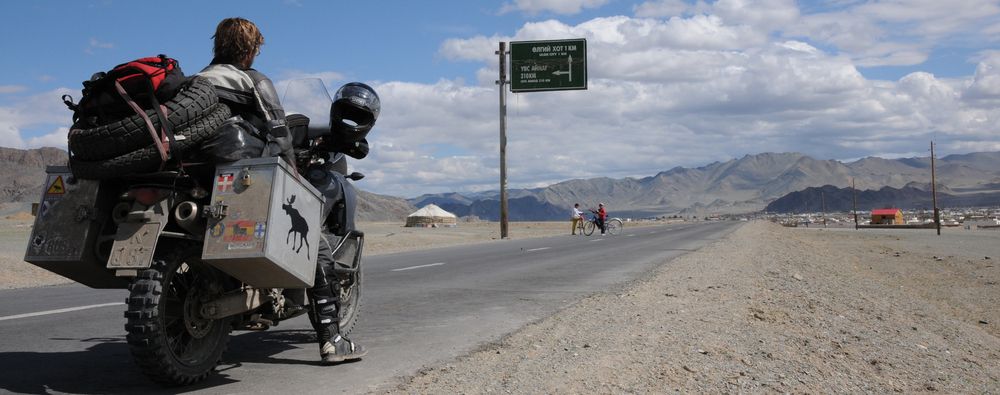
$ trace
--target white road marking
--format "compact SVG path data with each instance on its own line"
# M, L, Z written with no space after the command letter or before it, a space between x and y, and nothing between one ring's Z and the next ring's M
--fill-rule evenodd
M593 239L595 240L590 240L590 242L595 242L602 241L605 239Z
M69 312L82 310L102 307L123 305L126 303L120 302L110 303L92 305L67 308L22 314L0 317L0 321L10 320L24 318Z
M636 235L633 234L627 234L626 237L632 237Z
M550 247L540 247L542 248L538 248L530 249L526 250L526 252L531 252L545 250L550 249Z
M440 263L434 263L430 264L407 267L396 269L390 270L393 271L402 271L415 269L429 267L444 265L446 263L442 262L438 262Z

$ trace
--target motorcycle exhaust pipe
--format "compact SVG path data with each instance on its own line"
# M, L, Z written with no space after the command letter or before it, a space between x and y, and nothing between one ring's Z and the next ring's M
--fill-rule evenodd
M179 226L193 235L204 235L205 231L205 222L201 215L202 209L197 203L190 201L184 201L176 206L174 213L174 217Z
M112 209L111 214L112 220L117 224L121 224L126 222L128 218L128 215L131 210L131 203L125 202L120 202Z

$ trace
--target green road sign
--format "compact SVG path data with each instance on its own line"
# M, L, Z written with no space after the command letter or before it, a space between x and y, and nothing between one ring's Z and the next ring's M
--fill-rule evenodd
M527 41L510 42L511 64L510 73L511 91L515 92L587 89L586 44L586 39L571 39L567 40Z

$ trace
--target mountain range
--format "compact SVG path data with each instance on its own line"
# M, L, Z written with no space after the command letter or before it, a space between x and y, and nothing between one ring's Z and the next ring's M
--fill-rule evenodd
M790 193L826 186L842 189L850 187L853 180L858 191L877 190L888 187L919 195L906 188L928 191L931 175L930 157L891 159L870 157L848 162L815 159L799 153L761 153L694 168L676 167L649 177L613 179L605 177L564 181L542 188L508 190L509 218L514 221L529 220L564 220L575 202L588 209L603 201L613 216L634 218L667 215L704 215L754 212L765 209L768 204ZM486 220L499 220L499 192L429 194L409 199L375 194L359 190L359 220L400 221L417 208L433 203L459 216L474 216ZM938 192L960 198L955 202L976 202L986 204L1000 204L991 194L1000 192L1000 151L947 155L935 161ZM0 147L0 169L6 176L0 179L0 202L33 202L41 189L46 165L66 163L66 152L55 148L23 150Z
M884 187L878 190L855 191L850 188L838 188L831 185L820 187L813 187L790 193L773 201L765 207L765 211L772 213L850 212L856 207L859 212L865 212L878 208L898 208L906 210L920 209L931 210L934 206L934 199L928 185L907 185L902 188ZM1000 204L1000 192L988 192L955 194L953 190L947 189L937 191L936 199L938 207L974 207L995 206Z
M0 147L0 174L5 174L0 180L0 214L5 215L30 209L30 205L39 199L46 178L45 170L47 166L66 165L68 158L67 152L61 149L48 147L28 150ZM358 208L357 219L364 221L399 221L416 209L402 198L371 193L356 188L358 195Z
M542 188L509 190L510 219L529 218L535 220L560 220L568 216L569 207L578 202L584 207L592 207L603 201L613 215L623 217L641 217L678 214L685 215L704 215L752 212L764 209L768 203L792 192L825 185L841 188L851 187L853 180L858 190L913 187L931 184L931 157L892 159L869 157L847 163L835 160L818 160L799 153L762 153L695 168L676 167L649 177L616 179L606 178L578 179L561 182ZM935 161L937 183L944 193L953 193L957 196L1000 191L1000 152L982 152L946 156ZM425 195L408 200L416 207L434 203L458 215L475 215L483 219L495 220L499 218L498 191L469 195L453 193Z

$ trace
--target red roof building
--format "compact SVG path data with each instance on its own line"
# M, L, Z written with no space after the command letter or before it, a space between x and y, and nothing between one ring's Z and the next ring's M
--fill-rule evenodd
M901 209L895 208L886 208L884 209L874 209L871 213L871 224L904 224Z

